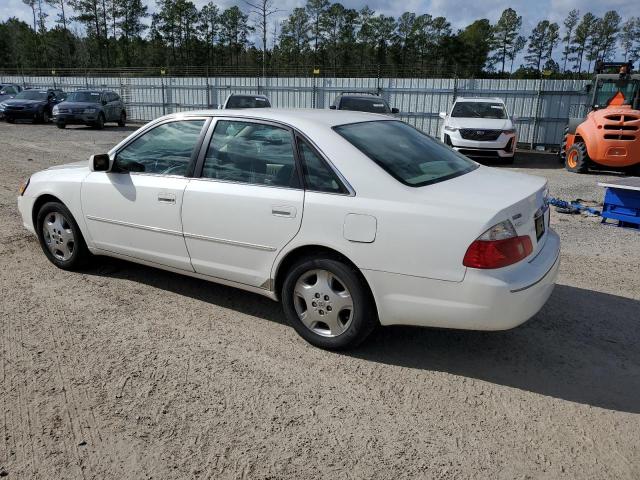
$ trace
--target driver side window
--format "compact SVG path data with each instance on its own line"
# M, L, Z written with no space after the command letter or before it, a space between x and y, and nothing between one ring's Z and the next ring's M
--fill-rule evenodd
M147 132L118 152L115 161L115 171L141 172L154 174L175 175L185 175L192 155L193 150L196 145L205 121L204 119L178 121L162 124Z

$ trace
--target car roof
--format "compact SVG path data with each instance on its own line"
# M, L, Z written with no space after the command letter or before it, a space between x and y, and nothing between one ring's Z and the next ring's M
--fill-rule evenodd
M206 110L183 112L171 114L161 118L170 118L194 116L205 116L228 117L269 120L293 126L312 129L318 125L329 127L346 124L378 120L382 121L397 120L387 115L355 111L315 109L285 109L263 108L249 108L234 110Z
M269 98L265 95L259 94L230 94L228 98L233 97L253 97L253 98L257 97L267 99Z
M500 98L496 97L459 97L454 101L457 102L463 101L466 102L488 102L486 101L504 103L504 100Z

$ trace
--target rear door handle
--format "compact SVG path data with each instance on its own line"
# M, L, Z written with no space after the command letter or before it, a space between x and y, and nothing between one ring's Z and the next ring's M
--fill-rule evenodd
M293 218L296 216L297 212L296 208L291 206L272 206L272 215L282 217L286 217Z
M163 192L159 193L157 198L159 202L164 203L175 204L176 202L176 198L174 194L166 193Z

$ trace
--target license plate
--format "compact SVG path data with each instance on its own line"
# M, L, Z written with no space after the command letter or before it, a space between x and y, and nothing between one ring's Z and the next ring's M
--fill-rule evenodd
M543 212L542 214L536 217L535 220L536 237L538 241L541 237L542 237L545 231L545 227L544 214Z

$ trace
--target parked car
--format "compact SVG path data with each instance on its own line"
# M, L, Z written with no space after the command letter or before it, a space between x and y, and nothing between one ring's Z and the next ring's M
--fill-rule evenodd
M314 345L331 349L355 346L378 325L401 324L483 330L511 329L533 316L549 298L558 273L560 238L550 227L546 179L482 166L398 119L365 113L270 109L261 111L207 111L172 114L150 122L104 154L95 154L89 161L54 167L34 174L22 185L17 204L25 227L38 236L44 255L58 267L69 270L77 269L93 254L112 256L247 290L282 302L287 319L301 336Z
M224 109L234 109L257 108L272 108L269 99L264 95L246 95L230 94L227 98L221 108Z
M53 108L53 118L58 128L64 129L67 125L76 124L81 124L95 127L101 130L106 122L117 122L118 126L125 127L127 115L123 101L117 93L112 91L90 90L80 90L69 94L66 100Z
M343 92L337 96L333 103L329 108L333 110L346 110L385 114L396 114L400 111L396 108L391 108L386 100L375 93L361 92Z
M0 105L0 112L2 112L9 123L13 123L17 119L28 119L34 122L39 122L48 123L50 119L53 106L65 99L66 95L62 90L56 89L26 89L16 94L14 98L3 101Z
M440 131L440 139L446 144L463 154L472 157L483 158L490 157L502 159L506 163L513 163L517 142L517 133L514 123L515 119L509 116L503 100L499 98L468 98L458 97L449 112L440 112L440 118L444 119Z

